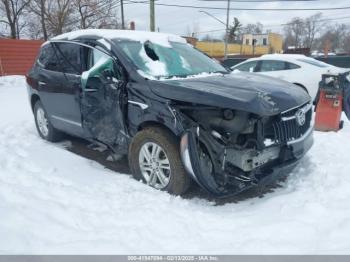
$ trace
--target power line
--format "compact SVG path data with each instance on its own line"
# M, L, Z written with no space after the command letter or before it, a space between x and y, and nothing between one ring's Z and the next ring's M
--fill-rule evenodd
M345 19L350 19L350 16L343 16L345 17L332 18L328 18L316 20L314 21L316 22L333 21ZM214 29L212 30L196 32L194 33L199 34L209 33L218 32L222 32L226 30L227 29ZM280 24L268 25L264 25L263 23L263 27L266 28L275 27L279 27L289 25L293 23L286 23L284 24ZM243 28L245 28L244 26Z
M350 9L350 5L345 7L329 7L321 8L323 7L317 8L242 8L238 7L230 8L230 10L235 11L319 11L340 10L345 10ZM198 6L194 5L186 5L174 4L156 3L156 5L161 6L173 7L184 8L200 9L221 10L227 10L227 8L223 7ZM129 2L124 4L148 4L148 1L133 1L129 0Z
M234 2L239 3L239 2L246 3L252 2L253 3L258 3L275 2L309 2L320 1L318 0L230 0L230 2ZM228 0L197 0L195 1L212 2L225 2Z

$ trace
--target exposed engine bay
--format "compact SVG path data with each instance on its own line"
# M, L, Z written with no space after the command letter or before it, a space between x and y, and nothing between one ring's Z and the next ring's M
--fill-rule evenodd
M283 118L283 114L279 114L271 117L262 117L251 113L228 109L222 109L197 105L193 106L177 106L184 121L189 128L187 133L183 138L186 142L182 141L182 152L184 151L183 144L187 143L191 148L192 155L191 162L192 166L197 157L193 155L193 147L195 147L198 155L198 166L194 167L188 168L188 159L183 159L183 161L198 183L205 182L211 191L215 191L219 194L232 190L236 192L247 187L258 184L263 177L273 172L272 168L279 164L294 160L300 156L293 154L292 149L288 144L287 140L290 142L297 139L292 132L292 123L287 123L291 121L295 122L295 116L293 115L287 120ZM306 131L310 130L311 114L311 107L307 105L303 105L306 120L302 128ZM284 141L281 140L278 132L274 133L274 126L285 123L290 125L290 130L284 129L285 134ZM203 181L199 181L198 174L202 176ZM303 136L306 132L299 132L299 136ZM200 171L196 174L196 167ZM289 114L294 114L294 112L286 112Z

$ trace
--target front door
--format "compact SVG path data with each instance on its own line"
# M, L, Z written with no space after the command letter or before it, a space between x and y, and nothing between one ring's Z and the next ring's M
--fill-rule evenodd
M122 150L127 148L127 136L124 123L125 115L123 108L126 93L125 90L125 82L122 76L121 70L116 61L108 55L93 47L89 52L89 70L82 73L82 91L81 106L83 129L87 132L87 136L98 141L108 145L117 150Z

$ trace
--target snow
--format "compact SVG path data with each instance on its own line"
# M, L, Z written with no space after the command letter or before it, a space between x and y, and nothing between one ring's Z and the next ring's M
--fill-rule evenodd
M145 68L146 67L148 72L143 72L145 73L140 75L143 76L144 74L154 76L163 76L168 74L167 70L166 65L165 63L158 60L156 61L150 58L147 54L143 45L142 48L140 50L139 54L145 64ZM137 70L140 71L142 70Z
M197 74L193 75L189 75L185 77L179 77L175 76L168 78L164 78L158 79L162 81L177 80L188 80L192 79L203 78L215 76L222 76L225 74L219 73L210 72L212 73L205 72L204 72Z
M0 197L0 254L198 254L345 254L350 253L350 163L349 159L350 145L350 125L346 121L344 129L337 133L325 133L315 132L315 144L299 166L284 183L262 197L244 197L217 201L207 199L201 194L186 198L176 197L150 188L126 175L108 170L99 164L70 152L65 148L69 142L54 144L43 141L36 132L23 77L2 77L0 81Z
M171 47L170 42L175 42L186 43L185 39L179 36L171 34L159 33L145 31L123 30L101 29L87 29L83 30L79 30L63 34L55 37L50 40L72 40L84 36L94 35L98 36L102 38L110 39L127 39L142 42L150 41L157 44L167 47Z

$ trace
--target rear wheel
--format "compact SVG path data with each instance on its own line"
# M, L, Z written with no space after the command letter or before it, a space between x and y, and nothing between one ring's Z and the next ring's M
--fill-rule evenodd
M48 141L53 142L59 141L62 137L62 133L53 127L49 120L49 119L45 110L40 100L39 100L35 103L34 108L34 115L36 127L39 134L42 138Z
M179 195L184 194L189 188L191 180L185 171L182 163L179 151L179 144L176 138L168 131L162 128L154 127L150 127L141 131L135 135L129 149L129 164L132 172L135 179L141 180L148 185L157 189L166 191L172 194Z

